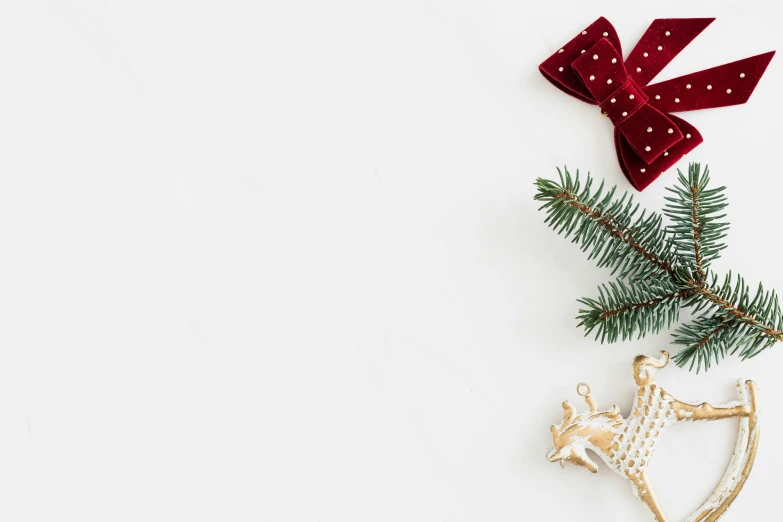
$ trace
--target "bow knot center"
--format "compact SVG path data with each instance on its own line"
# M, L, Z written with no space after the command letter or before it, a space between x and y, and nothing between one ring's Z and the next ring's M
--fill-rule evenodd
M623 84L600 103L600 108L603 114L609 117L615 127L634 115L647 101L647 97L643 91L633 79L629 78Z

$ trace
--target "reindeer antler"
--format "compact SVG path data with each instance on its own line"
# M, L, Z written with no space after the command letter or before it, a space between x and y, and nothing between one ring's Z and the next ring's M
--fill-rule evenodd
M562 404L564 411L564 416L563 421L560 426L552 425L550 429L555 436L561 430L567 427L576 421L581 420L583 417L577 417L576 407L570 401L566 401ZM595 415L598 411L597 403L595 400L590 394L590 388L588 384L584 383L580 383L577 387L577 393L584 398L589 407L589 415ZM619 411L615 405L610 413L619 414Z
M564 409L564 417L562 425L564 427L570 425L573 421L576 415L576 409L573 404L568 401L564 401L562 405Z

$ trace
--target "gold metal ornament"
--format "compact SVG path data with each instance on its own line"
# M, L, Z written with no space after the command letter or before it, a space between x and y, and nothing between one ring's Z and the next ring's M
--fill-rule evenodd
M720 406L713 406L707 403L693 404L679 401L654 383L654 372L668 364L669 354L663 350L660 359L639 355L632 366L637 387L633 410L627 419L622 417L616 405L609 411L599 411L588 385L580 382L576 392L584 398L589 410L578 415L575 406L567 401L563 403L564 417L562 424L551 426L553 446L548 455L550 462L569 463L584 467L596 474L598 468L588 455L585 449L591 449L599 455L611 469L630 481L634 495L647 505L657 522L669 522L648 477L647 468L657 442L666 429L678 422L739 418L740 424L735 451L728 468L719 484L699 509L683 522L715 522L722 516L739 493L748 477L754 461L759 437L759 416L757 402L757 389L754 381L738 381L739 400Z

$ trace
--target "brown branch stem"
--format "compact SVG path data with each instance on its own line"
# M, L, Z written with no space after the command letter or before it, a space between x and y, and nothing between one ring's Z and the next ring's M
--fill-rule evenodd
M745 313L732 305L726 300L722 298L705 285L696 287L696 291L710 301L716 304L732 316L741 321L747 323L779 341L783 341L783 332L761 322L753 316Z
M612 310L604 310L601 314L601 319L604 320L610 317L632 310L654 306L666 300L676 298L683 298L693 293L692 289L680 290L682 291L675 292L639 303L634 303Z
M603 216L599 210L592 209L578 201L577 197L570 192L560 191L555 197L566 202L571 206L577 209L589 218L594 220L612 236L624 242L649 262L657 267L666 271L670 276L675 277L675 272L674 267L659 258L654 254L645 249L631 237L630 229L623 230L615 221L611 216Z
M730 322L725 322L713 330L699 341L696 345L693 346L694 349L699 350L715 335L721 331L729 326Z
M694 250L695 258L695 262L699 276L700 282L704 282L706 278L706 274L702 265L702 257L699 233L700 232L699 227L700 225L697 212L698 204L698 199L697 195L698 191L698 187L694 186L691 190L692 206L692 212L691 212L693 227Z

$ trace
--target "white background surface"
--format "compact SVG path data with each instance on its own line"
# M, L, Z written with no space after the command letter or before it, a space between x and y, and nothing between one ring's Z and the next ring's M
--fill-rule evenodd
M550 424L561 419L561 400L576 400L575 383L589 381L600 405L631 408L631 357L668 347L668 333L642 341L601 347L576 329L577 296L590 295L609 274L545 227L532 199L534 177L555 175L556 164L582 168L628 188L614 157L610 124L595 108L563 95L539 76L537 65L601 14L613 21L628 53L654 17L718 16L717 20L659 76L661 80L782 47L779 6L772 2L655 2L647 9L634 2L411 1L6 1L0 5L0 519L11 521L491 521L650 520L621 478L602 468L598 475L546 462ZM776 57L747 105L686 114L706 138L686 159L710 163L715 182L730 186L730 247L714 268L739 270L750 280L783 290L780 266L781 104L783 61ZM658 381L679 398L722 402L733 398L736 377L755 378L761 387L764 432L754 473L725 520L769 520L778 504L783 356L779 347L748 363L731 359L704 376L668 367ZM737 422L680 426L667 433L649 471L673 522L691 512L711 490L729 461ZM671 171L638 198L656 210L675 174Z

